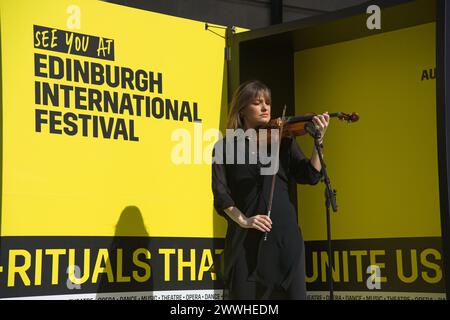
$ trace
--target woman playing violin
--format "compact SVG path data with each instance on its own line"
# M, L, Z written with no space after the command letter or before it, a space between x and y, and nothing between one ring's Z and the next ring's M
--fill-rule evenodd
M261 163L213 163L212 168L212 186L215 210L228 221L228 225L223 255L215 264L217 272L221 275L225 285L227 298L232 299L306 299L305 266L305 252L302 234L298 226L296 210L289 197L289 188L294 183L316 185L321 179L321 165L315 148L309 160L303 153L292 136L281 140L279 156L279 168L275 177L275 185L270 218L267 214L273 176L261 175ZM269 87L258 81L251 81L241 84L233 95L227 129L256 129L266 126L271 119L271 93ZM313 116L312 122L320 134L321 144L330 121L328 113ZM267 241L263 240L267 232ZM249 152L247 147L244 152Z

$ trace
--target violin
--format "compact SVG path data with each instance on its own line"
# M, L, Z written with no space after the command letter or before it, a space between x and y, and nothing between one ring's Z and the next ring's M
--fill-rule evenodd
M285 117L286 107L285 105L283 112L283 117L271 120L266 126L265 124L264 129L276 129L280 130L281 139L286 137L299 136L308 133L306 126L311 124L313 117L317 115L314 113L310 113L303 115ZM329 113L330 118L336 117L340 120L346 121L349 123L359 121L359 115L354 112L351 114L340 112L335 113ZM270 218L272 207L272 202L274 194L276 172L272 177L271 191L269 197L268 212L267 214ZM271 130L268 130L266 138L268 143L270 140L270 134ZM268 236L268 232L265 232L264 241L266 241ZM320 161L324 171L325 169L321 159ZM325 173L325 181L327 181L326 170ZM280 144L278 144L278 151L280 148ZM336 207L334 202L333 209ZM328 180L328 189L330 189Z
M270 120L269 123L264 126L263 129L282 129L282 138L288 137L299 136L309 133L305 130L305 125L311 122L313 117L318 114L312 113L307 113L307 114L296 116L290 116L283 118L278 118ZM330 118L335 117L342 121L346 121L349 123L357 122L360 118L358 114L354 112L350 114L341 112L336 112L334 113L329 113Z

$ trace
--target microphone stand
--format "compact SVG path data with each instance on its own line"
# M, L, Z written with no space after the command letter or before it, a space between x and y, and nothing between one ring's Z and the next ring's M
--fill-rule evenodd
M328 278L329 284L330 300L334 300L334 294L332 272L332 268L334 265L334 258L332 254L331 232L330 209L330 204L333 212L337 212L336 191L331 188L331 184L327 172L326 167L321 151L322 147L319 141L320 137L320 133L316 129L311 126L309 127L306 125L305 127L307 132L314 138L314 142L315 146L320 162L322 170L323 176L323 180L326 186L325 191L325 204L326 208L327 230L328 255L329 259L328 268Z

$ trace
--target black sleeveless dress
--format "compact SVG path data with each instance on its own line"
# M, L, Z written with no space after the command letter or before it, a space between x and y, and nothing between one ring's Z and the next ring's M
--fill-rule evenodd
M243 229L222 210L231 206L235 206L248 217L258 214L267 214L272 179L272 175L261 175L261 169L265 167L258 161L255 165L248 162L249 140L245 142L246 160L244 164L237 164L237 148L233 163L212 163L212 187L214 198L214 206L217 212L228 220L228 226L223 254L214 264L214 268L225 285L230 299L258 299L271 298L273 291L288 292L293 285L296 289L295 298L306 298L304 250L304 243L297 219L297 213L290 197L290 188L295 183L315 185L320 181L321 173L312 166L309 160L302 152L294 138L284 138L280 146L279 169L276 175L276 179L272 205L271 218L273 223L272 229L268 234L267 241L263 241L264 233L255 229ZM224 139L220 144L216 144L215 155L222 151L223 160L227 158Z

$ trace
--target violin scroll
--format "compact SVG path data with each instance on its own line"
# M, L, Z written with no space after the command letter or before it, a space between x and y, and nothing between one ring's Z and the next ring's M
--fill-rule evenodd
M360 118L358 113L354 112L350 114L341 112L338 112L337 118L340 120L342 120L346 121L350 123L351 122L355 122L359 120L359 118Z

